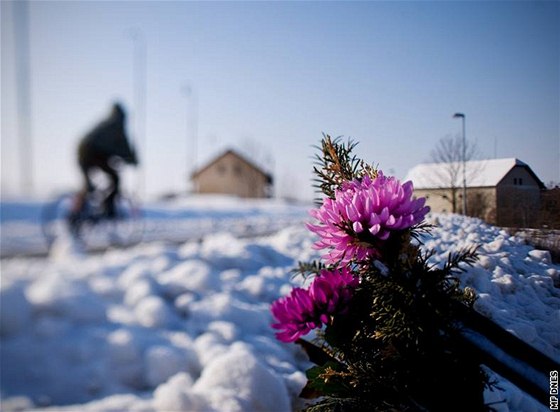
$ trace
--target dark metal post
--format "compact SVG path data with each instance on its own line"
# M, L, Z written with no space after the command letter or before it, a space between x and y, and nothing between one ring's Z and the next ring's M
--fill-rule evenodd
M461 154L462 160L462 177L463 181L462 188L462 214L465 215L467 214L467 200L466 177L466 143L465 120L465 115L462 113L455 113L453 118L462 118L462 156Z

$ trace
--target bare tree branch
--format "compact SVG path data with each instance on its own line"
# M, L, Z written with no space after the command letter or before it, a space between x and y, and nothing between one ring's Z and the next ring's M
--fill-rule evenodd
M449 135L440 139L431 153L432 162L444 164L435 175L430 177L434 184L440 188L450 189L450 196L443 196L451 204L453 213L457 213L457 202L458 190L461 186L462 182L463 141L462 137L458 135L454 137ZM465 161L475 160L480 156L480 152L475 142L465 141ZM479 170L469 170L468 181L481 171Z

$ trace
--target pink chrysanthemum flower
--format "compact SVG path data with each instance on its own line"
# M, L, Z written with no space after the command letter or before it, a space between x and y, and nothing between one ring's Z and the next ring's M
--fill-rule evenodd
M347 305L359 280L345 267L341 270L322 270L307 290L302 288L294 288L289 295L277 300L272 304L271 311L274 317L278 322L271 326L281 331L275 334L278 340L285 342L292 342L314 329L319 328L324 324L328 324L331 317L336 314L344 314L347 310Z
M413 198L413 186L411 181L401 184L395 177L385 177L380 171L378 176L372 180L367 174L361 179L348 182L335 192L335 199L326 198L320 208L312 210L309 214L318 220L319 224L307 224L308 228L319 236L320 240L313 245L317 249L329 249L328 253L323 256L327 263L345 265L353 260L362 261L369 257L375 257L379 255L377 246L389 238L392 232L405 230L422 221L430 208L425 205L425 198Z

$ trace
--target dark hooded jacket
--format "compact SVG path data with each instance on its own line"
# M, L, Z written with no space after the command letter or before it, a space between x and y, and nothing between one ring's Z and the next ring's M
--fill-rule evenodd
M109 117L100 123L81 140L78 150L79 163L84 166L93 165L99 162L107 162L110 157L116 156L122 159L129 164L136 164L138 163L135 151L130 145L127 138L125 128L125 113L123 109L119 104L115 104Z

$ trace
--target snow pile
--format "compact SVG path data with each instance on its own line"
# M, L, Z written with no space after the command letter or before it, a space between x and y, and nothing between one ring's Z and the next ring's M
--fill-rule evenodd
M510 235L505 231L489 225L477 219L466 219L460 216L450 216L438 215L432 221L436 226L431 238L425 242L425 247L435 249L434 263L443 263L451 251L479 245L479 260L461 276L463 286L470 286L478 293L478 299L475 304L477 311L491 319L518 337L554 359L560 359L560 269L558 265L552 265L549 251L536 250L521 239Z
M153 242L122 250L110 250L100 255L77 253L70 247L50 258L15 258L2 260L1 307L1 384L2 410L111 411L289 411L303 406L297 396L306 382L304 371L311 365L297 345L278 343L271 328L270 303L303 280L289 272L300 261L317 257L312 249L313 237L301 224L295 223L274 234L255 238L239 238L226 231L212 233L202 239L177 245ZM547 254L527 246L521 241L475 219L439 215L432 218L439 226L424 241L426 247L435 249L434 264L445 261L450 251L473 244L481 244L479 261L463 275L463 283L476 289L480 295L477 309L548 355L560 360L560 289L556 286L560 278L560 267L551 263ZM508 401L497 408L502 411L537 411L542 409L538 403L507 382L502 382L503 392L487 393L488 399ZM268 222L274 219L274 211L269 210Z
M56 406L55 410L75 410L78 403L80 410L118 410L255 411L290 410L298 405L297 395L305 383L306 358L295 346L278 343L270 327L269 303L281 295L291 284L290 272L303 250L310 250L311 240L302 229L288 228L273 236L257 239L237 239L228 233L212 234L202 241L173 246L156 243L141 245L129 250L113 250L97 256L70 253L63 260L58 250L55 258L41 259L16 258L2 261L2 334L2 410L12 410Z

